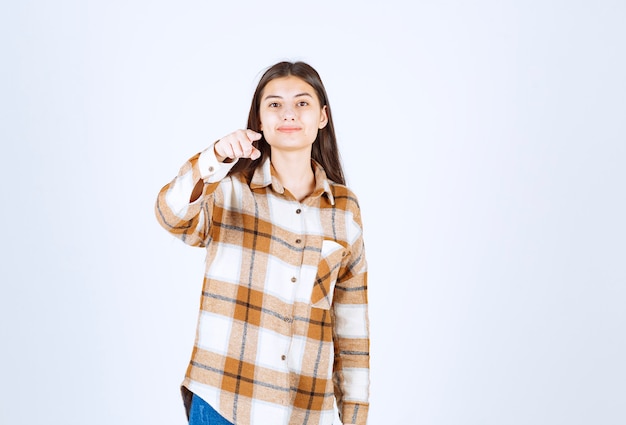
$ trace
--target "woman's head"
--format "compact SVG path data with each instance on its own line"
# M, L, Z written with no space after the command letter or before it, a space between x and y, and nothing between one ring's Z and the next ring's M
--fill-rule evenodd
M247 128L262 133L261 114L261 104L265 89L269 83L277 79L289 77L296 77L312 87L320 107L323 111L324 123L320 126L311 149L311 155L314 160L321 164L330 179L338 183L345 184L342 168L337 145L331 110L325 88L317 71L309 65L303 62L280 62L268 68L260 79L253 96L248 117ZM232 172L243 171L252 171L270 155L270 146L264 136L255 144L262 154L260 158L254 161L240 159L239 163L233 168Z

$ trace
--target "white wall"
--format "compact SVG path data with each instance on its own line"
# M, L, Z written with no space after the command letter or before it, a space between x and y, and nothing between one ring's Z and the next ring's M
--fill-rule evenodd
M626 29L624 1L431 1L339 2L75 0L21 0L0 5L0 116L3 246L0 267L0 424L184 424L184 415L178 391L192 347L203 266L203 252L183 245L158 227L152 210L156 194L188 157L222 135L244 125L252 92L262 69L281 59L304 59L319 70L330 96L349 182L361 199L369 257L372 342L372 392L370 424L488 425L515 424L622 424L626 422L626 224Z

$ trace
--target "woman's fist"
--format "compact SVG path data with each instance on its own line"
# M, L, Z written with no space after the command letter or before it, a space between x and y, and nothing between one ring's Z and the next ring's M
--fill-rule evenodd
M235 160L241 158L249 158L253 160L260 158L261 152L252 143L262 138L262 134L256 132L248 129L249 130L238 130L222 138L215 143L214 149L217 159L221 162L228 160L226 159Z

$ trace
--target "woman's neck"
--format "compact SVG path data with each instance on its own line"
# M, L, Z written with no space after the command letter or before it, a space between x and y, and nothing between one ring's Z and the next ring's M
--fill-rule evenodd
M288 152L272 150L271 159L277 177L285 189L286 189L299 201L301 201L314 191L315 185L315 176L311 164L311 157L310 152Z

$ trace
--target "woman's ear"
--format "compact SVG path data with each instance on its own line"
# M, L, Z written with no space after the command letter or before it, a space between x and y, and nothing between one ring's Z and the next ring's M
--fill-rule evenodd
M317 128L322 129L327 125L328 121L327 107L328 106L324 105L321 110L321 114L319 126L320 127Z

